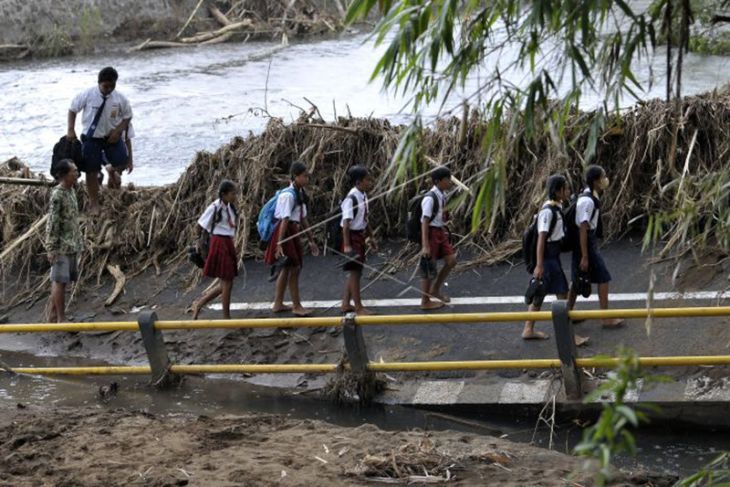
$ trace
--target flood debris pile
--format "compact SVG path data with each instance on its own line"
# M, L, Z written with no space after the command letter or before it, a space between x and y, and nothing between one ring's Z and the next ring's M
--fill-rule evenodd
M384 378L380 375L368 370L361 372L352 371L347 365L347 361L346 357L342 357L338 364L335 375L329 378L322 391L322 396L332 401L337 404L342 404L355 403L365 405L370 404L375 397L387 387Z
M590 135L591 113L576 113L562 140L549 133L538 133L534 141L517 136L507 149L506 163L496 168L481 152L485 125L474 111L466 122L453 118L435 121L423 138L420 163L406 170L404 180L424 175L405 185L397 182L391 161L403 128L378 119L340 117L336 123L325 124L315 107L289 126L273 117L262 135L235 138L214 153L199 152L175 185L139 189L131 185L120 191L103 191L102 198L105 211L100 219L84 219L82 226L88 250L81 258L81 284L99 283L110 265L118 266L128 280L151 268L159 275L186 263L186 248L196 239L196 219L214 198L221 179L232 179L241 187L237 206L243 220L235 242L242 258L262 256L255 225L259 210L277 189L288 183L288 168L293 160L303 160L313 172L308 191L312 221L316 224L337 208L349 187L345 171L354 164L366 164L377 180L371 195L370 221L377 235L382 238L404 238L408 199L430 185L426 173L437 164L447 164L459 180L477 189L472 196L465 193L451 201L451 229L458 247L477 257L466 265L492 263L506 259L518 252L520 235L544 198L544 179L559 171L570 178L574 191L578 189L583 168L582 152ZM593 162L603 165L614 180L604 196L611 204L604 209L607 237L618 237L633 228L652 228L669 243L664 252L678 255L707 246L730 249L730 165L726 164L730 148L730 90L686 98L679 107L657 100L646 102L607 122ZM44 284L41 277L47 268L42 245L41 220L46 212L49 190L42 187L0 186L1 263L25 290L9 300L14 304L27 300ZM504 171L504 187L498 178L495 206L504 208L472 231L472 210L479 197L479 183L486 171ZM18 171L18 160L5 163L0 172ZM77 191L82 208L86 203L85 188L81 184ZM399 255L401 264L416 252L414 248ZM321 243L325 225L316 228ZM574 141L569 149L560 140Z

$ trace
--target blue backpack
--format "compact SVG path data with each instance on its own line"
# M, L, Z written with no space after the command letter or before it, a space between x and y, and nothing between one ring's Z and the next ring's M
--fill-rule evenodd
M290 187L287 187L276 192L274 196L269 200L265 204L259 212L257 223L257 229L262 242L268 242L270 240L277 222L275 218L275 212L277 200L282 191L289 191L296 197L296 191Z

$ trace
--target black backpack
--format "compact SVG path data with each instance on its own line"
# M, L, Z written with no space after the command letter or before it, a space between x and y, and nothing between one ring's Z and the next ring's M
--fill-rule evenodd
M538 214L533 216L532 221L523 234L522 245L522 250L525 261L527 272L532 275L537 264L537 246L539 234L538 233ZM546 204L540 210L548 208L552 211L552 217L548 232L548 236L552 235L558 220L558 214L560 210L557 206ZM563 217L563 222L565 221Z
M591 194L583 192L580 194L572 197L570 205L564 215L566 232L563 244L563 251L569 251L578 250L580 247L580 234L579 229L575 222L576 220L577 202L582 197L588 197L592 199L594 203L594 208L590 218L591 222L595 216L596 212L600 210L600 201ZM599 213L598 225L597 223L596 234L597 238L603 238L603 227L601 215Z
M342 227L340 226L341 220L341 205L327 217L326 232L326 238L327 246L335 251L339 252L342 247L343 241ZM353 220L357 217L359 209L358 201L356 196L353 194L348 196L352 200L353 208Z
M54 145L53 150L50 171L51 176L55 179L57 178L57 174L56 167L59 161L66 159L71 159L77 167L77 168L82 169L82 147L81 142L77 139L69 140L66 136L62 136L58 142Z
M421 243L421 228L422 208L421 204L424 197L429 197L433 198L434 204L433 215L435 216L438 212L440 208L440 200L432 190L415 196L408 202L408 212L406 224L406 236L408 241L419 244Z

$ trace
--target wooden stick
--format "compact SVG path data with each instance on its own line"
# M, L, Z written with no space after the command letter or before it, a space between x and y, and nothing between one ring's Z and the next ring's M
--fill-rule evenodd
M48 219L48 215L45 215L36 221L26 232L11 243L0 253L0 260L2 260L8 255L23 242L32 236L39 228L45 224Z
M146 50L150 49L171 48L186 47L190 47L190 45L185 43L162 41L154 41L148 40L137 46L132 48L127 52L132 52Z
M187 20L176 36L176 38L180 38L184 31L188 26L198 11L202 4L203 4L204 0L199 0L198 4L196 6Z
M123 291L126 283L126 277L118 265L107 265L107 269L112 275L115 279L115 285L113 290L109 297L106 301L104 306L111 306L116 300Z
M227 18L225 14L218 9L215 5L208 5L208 9L211 15L223 26L229 26L232 22Z
M9 177L0 177L0 184L20 185L37 186L55 186L57 183L54 181L50 181L38 179L15 178Z
M461 181L452 175L451 179L454 183L457 186L471 195L473 194L470 188ZM426 155L425 158L431 165L435 167L439 167L440 165L436 160L431 157Z

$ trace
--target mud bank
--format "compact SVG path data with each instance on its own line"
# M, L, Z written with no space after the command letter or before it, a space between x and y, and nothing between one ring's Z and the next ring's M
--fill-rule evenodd
M583 472L581 459L487 436L452 432L429 433L420 430L387 432L369 424L354 428L339 427L320 421L291 419L284 416L263 414L217 417L178 415L163 416L124 410L41 410L0 411L0 485L15 486L39 484L91 486L102 485L263 485L318 486L372 485L373 480L419 485L449 478L452 485L561 486L575 482L581 485L593 485L590 472ZM671 485L672 479L622 471L611 485Z

